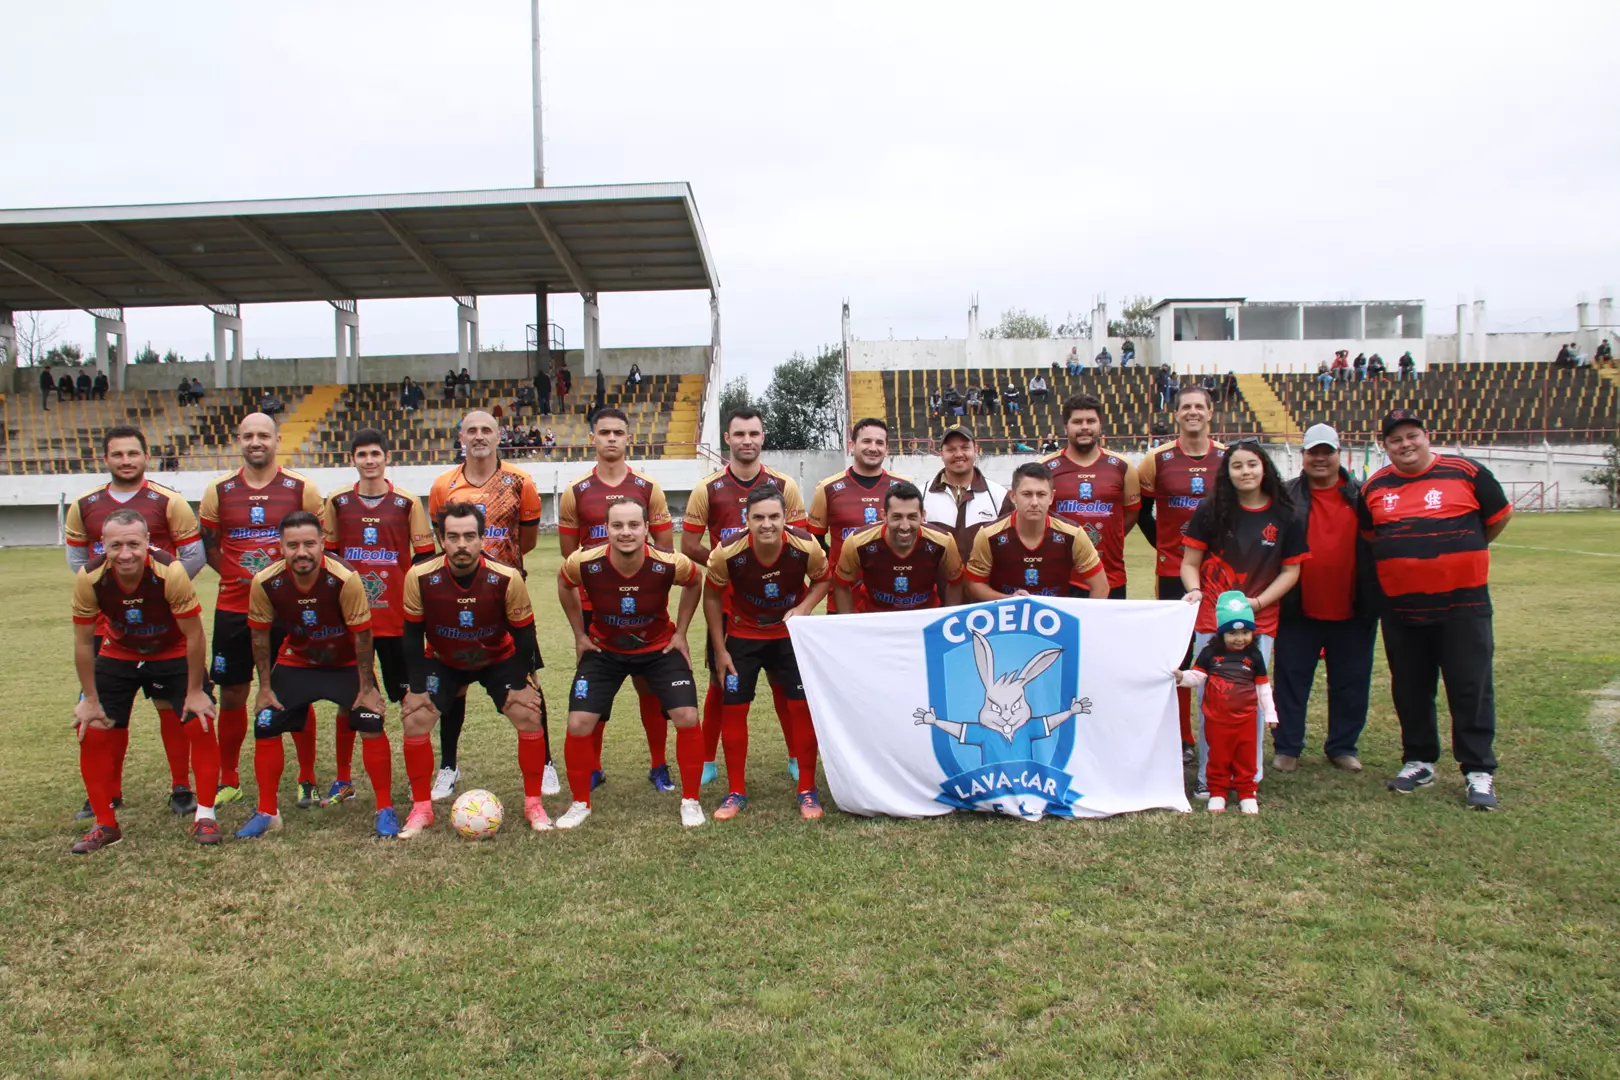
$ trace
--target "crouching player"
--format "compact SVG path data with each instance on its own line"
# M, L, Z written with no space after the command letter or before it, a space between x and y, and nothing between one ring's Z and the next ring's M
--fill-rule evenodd
M787 625L788 619L808 613L827 596L830 585L829 564L818 543L787 531L784 496L776 488L762 486L750 492L745 505L746 534L710 552L704 604L717 675L723 679L721 740L725 750L729 792L714 813L715 820L730 820L746 806L747 719L760 671L764 670L772 684L784 690L790 715L790 753L799 761L798 794L801 816L811 819L823 816L815 785L817 743ZM723 599L730 588L731 611L729 623L724 618Z
M591 814L591 780L596 761L593 733L626 678L642 678L676 729L676 757L682 794L680 814L683 826L698 827L705 819L699 800L704 752L687 632L702 592L701 574L687 556L654 548L649 542L647 507L638 501L622 500L609 504L606 513L607 543L573 551L559 573L558 596L574 635L578 665L572 685L564 753L574 803L556 822L557 828L575 828ZM678 585L683 591L673 626L668 612L670 591ZM594 615L586 630L580 592L584 592Z
M147 521L135 509L119 509L108 515L102 527L103 552L78 572L71 604L75 635L75 664L83 696L74 709L81 768L96 824L71 848L74 854L90 854L123 839L111 800L122 789L121 748L137 691L177 713L196 771L196 806L192 835L199 844L216 845L222 838L214 814L219 751L214 728L215 708L205 686L207 655L198 602L190 578L179 561L150 547ZM98 619L105 619L105 637L98 656L94 640Z
M413 838L433 823L432 785L435 760L429 735L442 712L453 704L464 688L478 681L518 733L517 757L525 794L524 815L534 831L553 828L541 800L546 764L546 713L544 697L532 681L530 658L539 658L532 607L520 571L486 558L483 553L484 514L476 504L453 501L441 508L438 524L444 554L413 566L406 578L404 596L406 655L409 689L403 701L404 760L412 791L412 806L400 838Z
M315 702L335 703L348 728L362 738L362 759L376 799L375 830L380 837L393 837L400 831L391 798L391 752L383 727L385 706L375 681L371 614L363 581L349 565L325 553L322 522L314 513L301 510L287 514L279 524L280 559L255 575L250 583L248 620L258 681L254 725L254 768L258 791L258 809L235 835L246 840L282 828L277 791L286 765L282 735L302 732ZM278 653L272 654L272 626L285 628Z
M910 481L899 481L890 486L883 499L883 523L855 533L846 538L837 561L833 583L834 606L838 614L920 610L961 604L963 567L955 541L949 535L923 524L923 495Z

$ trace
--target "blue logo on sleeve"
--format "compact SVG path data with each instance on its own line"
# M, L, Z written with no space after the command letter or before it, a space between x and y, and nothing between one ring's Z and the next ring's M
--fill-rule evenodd
M463 628L471 628L474 626L475 614L472 610L462 610L458 612L459 626Z
M867 525L876 524L878 521L878 509L874 506L867 506L863 508L863 520Z
M373 526L368 526L363 529L363 543L368 546L374 546L378 544L379 540L379 533L377 528Z
M897 575L894 580L894 588L896 592L904 592L909 591L909 577L904 575Z
M1093 484L1089 481L1080 481L1078 488L1078 495L1081 500L1090 500L1093 496Z
M1026 587L1037 587L1040 583L1039 567L1027 567L1024 571L1024 583Z
M589 684L587 680L583 678L575 679L573 691L573 696L577 699L584 700L588 695Z
M126 608L124 614L126 624L137 625L143 623L143 615L141 609L137 608Z
M1190 489L1192 494L1197 495L1203 495L1205 492L1205 481L1203 477L1199 476L1192 476L1190 479Z
M636 611L636 600L634 596L623 596L620 600L620 614L633 615Z
M318 616L316 611L312 609L306 609L301 612L303 624L307 626L315 626L318 622Z
M780 589L778 583L774 582L768 582L764 584L764 594L767 599L779 599Z
M250 525L264 525L266 521L265 507L255 505L250 507L249 511L250 521Z

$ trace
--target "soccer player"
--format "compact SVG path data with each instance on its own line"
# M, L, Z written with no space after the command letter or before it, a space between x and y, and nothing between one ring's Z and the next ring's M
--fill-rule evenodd
M553 828L541 799L546 763L546 712L544 696L530 678L539 660L532 607L520 572L482 554L485 519L477 504L452 501L441 510L437 523L444 554L413 566L406 578L404 596L406 653L410 688L403 701L404 759L414 803L399 837L408 840L434 823L431 787L433 756L429 735L435 722L466 687L478 681L518 732L517 756L525 793L524 814L534 831Z
M103 552L102 529L107 517L124 506L137 512L147 524L149 547L176 558L191 579L207 564L196 517L186 499L173 490L150 482L145 475L149 452L143 431L130 425L108 428L102 436L104 459L111 480L85 493L68 506L64 530L68 566L75 574ZM198 804L191 786L190 746L177 714L164 703L159 704L160 735L171 774L170 810L177 814L192 813ZM127 728L115 729L119 756L118 776L122 777L122 755L127 746ZM94 816L88 798L76 817L83 819ZM121 791L113 792L114 806L122 806ZM105 627L97 626L96 641L105 636Z
M414 561L429 559L436 553L433 532L420 500L408 490L394 486L386 475L390 462L388 440L376 428L359 430L351 440L351 459L360 479L328 494L322 510L323 536L327 550L357 570L371 609L373 651L381 667L383 693L394 703L402 701L407 685L404 645L403 594L404 579ZM325 801L335 804L355 797L352 768L355 733L344 710L339 712L336 724L336 776Z
M254 724L257 810L235 835L242 839L257 838L282 827L277 794L285 764L282 734L299 732L309 721L312 707L318 701L332 702L347 719L339 724L362 734L362 757L376 797L376 835L394 837L400 830L391 797L391 752L383 727L385 705L375 681L371 612L363 582L351 566L325 553L321 518L308 511L292 511L279 522L280 560L255 575L251 582L248 618L258 682ZM273 650L270 630L278 624L284 631L280 646Z
M760 486L749 494L746 505L747 533L711 551L704 600L705 615L717 673L724 679L722 728L729 792L714 813L715 820L729 820L746 807L747 718L761 669L785 692L792 728L790 751L799 763L798 798L802 818L813 819L823 815L815 785L817 743L787 625L788 619L811 612L829 591L829 565L820 545L787 529L785 496L773 487ZM728 589L731 603L730 619L724 617L723 601Z
M616 408L600 408L591 417L591 441L596 460L592 470L568 485L559 495L558 524L560 550L565 559L583 546L597 546L607 539L606 511L612 503L627 499L641 503L647 510L651 542L656 546L672 549L673 523L661 485L637 471L625 460L629 438L627 415ZM659 699L643 679L631 679L637 691L640 714L650 753L649 782L659 792L675 791L667 764L667 726ZM593 735L599 760L608 714L604 712ZM600 759L593 770L594 787L606 781ZM585 621L594 618L589 595L581 598Z
M253 671L252 634L247 622L251 579L280 558L278 522L294 509L319 513L322 504L316 485L300 474L281 468L276 461L281 435L275 418L255 411L240 420L235 438L244 463L240 469L211 481L198 509L208 564L221 576L213 627L211 677L220 688L218 732L221 768L217 801L221 805L241 799L239 765L240 750L247 733L247 703ZM314 718L294 740L299 765L300 807L316 806ZM272 650L279 648L280 627L272 628Z
M727 467L702 479L687 501L683 525L682 552L697 565L705 568L711 550L746 533L746 499L761 483L782 491L788 527L802 526L806 515L797 483L791 478L764 465L760 460L765 434L760 411L745 406L730 413L723 436L731 456ZM702 782L707 785L717 777L716 760L722 721L720 678L714 674L712 650L707 650L711 677L704 701L702 720L705 753ZM797 781L797 760L791 756L791 729L786 700L779 688L772 684L778 719L790 751L789 772Z
M1050 514L1054 486L1045 465L1028 461L1013 471L1011 496L1014 513L981 529L975 538L973 551L966 568L968 600L974 601L996 600L1008 595L1070 596L1077 585L1092 590L1095 596L1107 595L1106 572L1091 542L1079 528Z
M814 491L807 517L807 529L821 540L833 566L837 564L845 539L856 532L878 524L882 517L883 497L889 487L908 478L888 473L883 467L887 454L888 426L883 420L868 417L860 420L853 426L851 446L852 463L846 470L820 482Z
M892 484L883 498L883 524L852 534L843 545L833 581L834 604L838 613L918 610L960 604L963 596L963 566L954 539L948 534L923 524L923 493L908 481Z
M1141 501L1136 467L1126 460L1103 449L1102 402L1092 394L1078 394L1064 402L1066 447L1041 461L1052 475L1054 490L1053 514L1081 528L1098 552L1107 572L1109 591L1093 598L1125 599L1127 578L1124 556L1124 539L1137 522Z
M484 557L503 562L527 578L522 559L537 543L542 500L530 473L499 458L499 425L488 412L470 411L460 423L459 436L465 461L440 475L430 487L428 515L436 523L445 506L453 501L479 505L485 519ZM453 795L459 778L458 757L459 739L465 720L465 690L440 716L440 767L432 786L433 801L445 801ZM547 794L555 794L561 789L547 744L544 786Z
M75 632L75 665L83 696L75 708L81 771L94 812L95 826L71 847L74 854L89 854L122 840L112 796L121 789L122 752L135 696L138 690L175 712L198 771L192 836L199 844L214 845L222 840L215 816L218 747L213 727L215 709L206 689L207 657L199 604L189 576L171 556L150 547L147 522L139 511L125 506L105 516L99 526L103 551L77 573L72 603ZM93 640L98 626L105 634L99 653Z
M1198 385L1181 388L1175 395L1176 440L1151 448L1136 466L1142 504L1138 524L1145 538L1157 549L1156 597L1161 600L1181 599L1186 594L1180 575L1185 530L1200 502L1214 488L1214 479L1224 453L1224 447L1210 437L1209 426L1213 411L1210 393ZM1195 755L1191 718L1191 690L1178 687L1177 692L1184 762L1190 763ZM1181 668L1191 666L1191 641Z
M655 693L676 729L676 754L682 789L680 818L684 827L700 826L705 820L699 800L703 754L694 681L686 635L702 592L699 570L685 555L654 548L648 541L646 506L625 498L607 508L608 542L578 549L564 561L558 580L559 600L573 631L578 665L573 684L564 754L574 802L555 824L562 829L577 827L591 815L591 781L596 762L592 734L626 678L640 677ZM673 626L669 614L669 593L678 585L683 591ZM583 619L581 592L590 598L594 614L588 628Z

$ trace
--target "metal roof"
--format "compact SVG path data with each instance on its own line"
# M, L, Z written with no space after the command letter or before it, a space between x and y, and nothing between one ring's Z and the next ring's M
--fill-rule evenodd
M715 289L718 283L691 189L685 182L105 207L0 210L0 308L26 310L250 304L296 301L533 294L542 286L549 292L616 292Z

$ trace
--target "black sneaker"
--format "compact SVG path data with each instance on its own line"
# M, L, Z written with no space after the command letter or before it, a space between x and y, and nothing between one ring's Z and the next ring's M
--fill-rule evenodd
M1199 782L1195 787L1193 794L1194 799L1200 801L1207 801L1210 797L1210 792L1205 782Z
M1498 807L1498 802L1494 792L1494 778L1492 774L1483 772L1469 772L1464 775L1467 787L1466 804L1471 809L1483 811L1495 811Z
M1436 780L1433 764L1416 761L1407 761L1395 776L1387 782L1388 789L1403 794L1413 793L1419 787L1431 785Z
M198 805L196 797L192 790L184 785L175 785L172 790L169 799L169 807L172 813L179 815L194 813Z
M86 799L82 807L74 816L75 820L87 820L94 817L94 812L88 799ZM121 798L116 798L112 800L112 805L115 810L122 809L123 805Z

